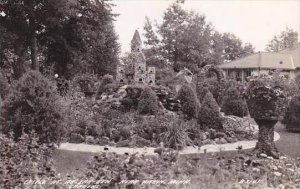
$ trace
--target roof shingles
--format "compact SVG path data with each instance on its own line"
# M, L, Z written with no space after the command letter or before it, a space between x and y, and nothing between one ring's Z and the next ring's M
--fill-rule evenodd
M297 68L300 68L300 47L296 48L297 49L277 52L260 52L250 55L246 57L235 60L228 63L223 64L219 66L222 69L253 69L257 68L274 69L282 69L293 70Z

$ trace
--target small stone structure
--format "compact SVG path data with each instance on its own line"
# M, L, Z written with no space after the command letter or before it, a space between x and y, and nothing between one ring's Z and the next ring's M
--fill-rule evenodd
M155 85L155 67L147 67L146 62L145 56L142 52L142 42L138 31L136 30L134 34L133 38L131 41L131 51L125 61L120 63L117 67L117 74L116 79L119 84L133 84L137 83L150 85L151 86Z

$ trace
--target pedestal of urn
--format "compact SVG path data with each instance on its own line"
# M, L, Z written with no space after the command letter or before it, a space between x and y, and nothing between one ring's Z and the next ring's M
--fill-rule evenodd
M278 151L275 145L274 138L274 127L278 121L277 119L271 118L269 119L265 118L263 119L255 118L255 120L259 127L259 132L258 141L256 145L254 150L258 153L264 153L269 156L271 156L275 158L278 158Z

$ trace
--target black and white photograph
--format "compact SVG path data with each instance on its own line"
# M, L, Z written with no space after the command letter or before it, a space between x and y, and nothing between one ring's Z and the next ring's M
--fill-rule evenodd
M0 0L0 189L300 189L300 0Z

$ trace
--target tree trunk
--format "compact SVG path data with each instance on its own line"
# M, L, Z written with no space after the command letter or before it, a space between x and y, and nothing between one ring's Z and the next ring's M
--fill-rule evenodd
M16 53L17 57L18 57L16 61L13 62L13 67L12 65L13 71L13 77L16 81L17 80L24 74L26 70L25 66L26 56L26 47L24 47L24 44L20 42L19 44L18 42L15 48Z
M39 70L39 67L37 59L37 38L35 30L35 24L33 19L29 19L31 20L29 21L31 33L30 38L30 47L31 55L32 69L35 70Z
M34 13L35 5L34 1L25 1L25 6L31 10L33 11L28 12L28 16L29 24L28 22L29 36L30 49L31 59L31 65L33 70L39 70L39 67L37 59L37 42L36 25L36 21L34 17Z
M277 120L258 119L255 119L255 120L259 127L259 132L258 141L254 150L258 153L264 153L269 156L271 156L275 158L278 158L278 151L275 145L274 140L274 127L277 122Z

